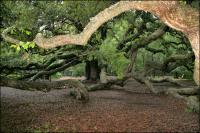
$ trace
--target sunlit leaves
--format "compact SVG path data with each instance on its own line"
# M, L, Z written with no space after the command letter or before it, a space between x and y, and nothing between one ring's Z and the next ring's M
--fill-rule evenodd
M172 35L168 32L167 32L163 35L163 39L168 42L181 42L179 41L181 40L176 37Z
M10 47L15 49L17 53L18 52L22 49L20 48L22 48L27 51L30 49L33 49L35 47L35 43L33 42L25 42L27 43L23 42L19 42L21 43L19 44L14 45L14 44L10 46Z

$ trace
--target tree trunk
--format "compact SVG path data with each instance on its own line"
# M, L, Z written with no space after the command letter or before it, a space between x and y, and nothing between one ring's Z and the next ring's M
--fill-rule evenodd
M100 82L103 83L107 83L108 82L107 79L106 71L106 67L105 66L101 68L100 78Z
M137 49L133 48L131 48L131 61L127 68L126 73L127 74L131 73L132 69L136 59L137 55Z
M87 80L96 81L100 79L100 70L98 65L98 61L96 60L91 60L93 61L88 61L87 60L85 69L86 75L85 73L86 79Z

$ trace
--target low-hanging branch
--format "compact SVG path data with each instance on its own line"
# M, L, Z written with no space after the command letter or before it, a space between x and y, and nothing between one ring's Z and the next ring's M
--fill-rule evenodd
M43 69L42 67L39 71L35 72L33 72L18 78L18 80L26 79L31 78L30 80L35 80L40 77L44 75L50 75L60 71L62 71L67 68L77 64L80 63L79 58L77 57L72 58L67 60L65 60L61 62L49 64L46 68Z
M189 53L184 55L182 54L178 54L172 55L165 60L161 67L163 69L161 70L166 70L169 63L174 62L181 60L191 59L194 55L193 53Z
M128 66L127 71L126 69L126 74L131 72L132 69L137 55L137 51L138 49L143 47L147 47L148 44L162 36L163 36L168 28L167 26L163 25L162 25L150 35L146 37L143 37L141 38L132 45L131 44L131 49L129 48L130 49L131 61L129 65ZM132 43L131 41L130 43Z
M89 47L89 49L81 53L82 54L76 53L78 54L73 53L65 55L60 55L56 56L60 59L64 59L65 60L59 63L51 64L51 66L48 62L56 61L57 58L54 57L47 61L47 65L48 64L50 65L48 66L42 70L33 74L30 74L31 76L26 75L25 77L28 78L32 77L31 78L30 80L35 80L43 75L51 75L57 72L63 71L64 70L70 67L78 64L81 63L81 59L88 55L88 53L91 49ZM93 49L96 47L91 48Z
M143 71L139 73L134 73L134 75L133 77L138 81L145 84L153 93L158 94L156 93L161 93L161 91L155 88L152 83L167 82L169 82L175 85L181 87L179 86L183 86L182 85L173 79L168 77L166 77L159 79L155 79L148 77L149 73L153 71L153 70L166 71L167 67L169 63L177 61L182 60L190 59L193 55L193 53L189 53L185 55L182 55L176 54L169 57L165 60L163 64L159 64L155 62L149 61L146 62L144 67L144 71ZM174 94L177 95L179 94ZM177 91L176 93L178 93Z
M11 71L16 70L33 70L40 69L42 66L43 65L38 63L32 62L24 66L10 66L6 64L6 65L1 64L0 67L0 72L3 72L5 70Z
M37 91L41 91L46 92L50 91L54 89L65 89L72 88L74 89L75 97L76 99L81 100L87 100L89 99L89 95L87 89L87 87L79 81L77 80L67 79L69 80L53 81L28 81L12 80L5 77L1 77L0 84L0 86L4 86L11 87L18 89L24 90Z
M49 69L41 71L34 75L30 80L34 80L33 81L37 79L39 77L43 75L50 75L60 71L62 71L69 67L77 64L81 62L78 60L73 60L67 63L64 63L64 64L60 66L56 66L53 70L52 67L49 71Z
M152 52L153 54L158 53L165 53L165 50L161 49L158 49L152 48L147 45L145 48L145 50Z
M164 72L169 71L168 68L169 63L171 63L175 62L175 63L179 61L189 60L190 59L194 56L193 53L189 53L185 55L181 54L174 54L166 58L163 63L159 63L152 61L148 60L147 62L146 60L145 67L147 71L148 69L147 73L148 72L147 74L151 72L153 70L158 70ZM181 66L179 65L181 64L174 66L176 67ZM175 68L169 70L171 70L171 71L175 69Z
M70 52L66 54L62 54L62 55L57 54L50 58L43 63L31 62L30 63L23 66L24 65L20 66L14 66L17 64L12 64L12 66L8 64L1 64L0 67L0 72L3 72L5 70L9 70L7 71L12 70L34 70L43 69L47 67L53 63L54 62L58 60L64 59L66 60L70 59L69 60L74 57L78 57L78 54L80 53L77 53L73 51L74 52Z
M137 42L132 45L132 48L137 49L143 47L144 47L151 42L155 40L164 35L166 31L168 28L166 25L162 25L150 35L146 37L140 38Z

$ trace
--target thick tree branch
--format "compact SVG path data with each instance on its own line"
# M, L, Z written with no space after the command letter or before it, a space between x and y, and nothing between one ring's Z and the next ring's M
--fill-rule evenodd
M158 49L152 48L148 46L146 46L145 49L146 50L151 52L155 54L156 53L164 53L166 51L162 49Z
M166 59L162 65L161 69L162 67L162 70L166 70L169 63L178 61L179 60L186 60L192 58L193 54L194 53L189 53L185 55L176 54L171 56Z
M137 50L142 47L144 47L150 43L151 42L157 39L162 36L165 32L167 28L167 26L163 25L162 24L159 28L150 35L148 37L144 37L140 39L134 44L133 43L132 47L130 51L131 55L131 61L129 65L128 66L127 71L126 69L126 74L130 73L132 70L137 54Z
M132 45L132 48L137 49L145 46L151 42L157 39L163 35L164 35L168 27L166 25L162 25L150 35L146 37L139 39L136 43Z
M171 27L175 29L183 32L189 34L188 30L189 31L197 32L197 28L199 28L198 19L198 11L192 8L180 6L177 2L173 1L121 1L117 3L104 10L98 14L94 17L90 19L90 21L86 26L82 32L82 33L75 35L61 35L46 39L39 33L36 37L34 41L35 41L37 45L43 48L51 48L68 44L85 45L93 33L103 24L112 18L126 11L133 10L142 10L150 12L157 16L166 24ZM3 38L8 41L10 40L4 36ZM186 16L189 15L190 13L190 16Z
M63 59L65 60L69 60L69 61L75 57L79 58L78 57L78 53L72 52L71 53L65 54L60 55L58 54L52 57L46 61L42 64L36 63L37 62L32 62L24 66L13 66L13 65L17 65L15 64L10 65L6 64L0 64L0 71L2 74L5 70L9 71L24 70L39 70L44 69L49 67L47 66L49 66L56 61Z
M8 33L15 27L13 26L11 27L9 27L6 29L1 33L3 39L8 42L15 44L19 44L20 42L20 40L14 39L14 38L9 36Z
M29 90L34 91L34 90L47 92L54 89L63 89L74 88L75 98L79 100L87 100L89 99L89 95L87 89L87 87L80 82L80 81L68 79L69 80L53 81L52 82L46 81L27 81L13 80L5 78L6 77L1 77L0 84L0 86L4 86L11 87L18 89L25 90Z

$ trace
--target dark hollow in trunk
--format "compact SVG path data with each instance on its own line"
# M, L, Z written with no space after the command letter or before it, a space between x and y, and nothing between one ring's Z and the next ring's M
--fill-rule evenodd
M85 71L86 75L85 73L86 79L87 80L96 81L100 79L100 69L98 65L98 61L97 60L93 60L91 61L87 61L86 64Z

